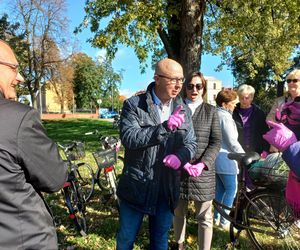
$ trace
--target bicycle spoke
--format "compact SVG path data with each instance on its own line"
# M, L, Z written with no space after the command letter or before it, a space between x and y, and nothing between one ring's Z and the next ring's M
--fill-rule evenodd
M250 227L247 231L250 237L250 238L258 249L299 249L300 235L299 230L296 230L296 226L290 209L286 203L283 196L266 192L260 192L262 193L255 194L247 205L244 214L244 218L246 225ZM272 244L273 248L270 247L270 241Z

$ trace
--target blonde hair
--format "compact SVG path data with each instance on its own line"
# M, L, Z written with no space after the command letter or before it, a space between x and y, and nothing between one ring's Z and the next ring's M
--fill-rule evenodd
M300 69L298 68L293 70L287 75L286 79L287 78L288 79L297 78L298 80L297 75L300 79Z

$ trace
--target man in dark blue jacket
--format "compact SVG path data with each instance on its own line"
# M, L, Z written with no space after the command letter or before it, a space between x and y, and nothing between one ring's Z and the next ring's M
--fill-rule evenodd
M195 153L196 141L193 129L190 110L185 105L178 95L181 90L184 79L182 66L172 59L164 59L157 64L154 77L155 81L148 86L146 93L132 97L125 101L121 115L120 133L122 142L125 148L125 159L123 172L120 178L117 192L120 199L120 227L117 238L117 249L122 250L132 249L137 234L143 219L144 215L149 215L150 249L168 249L168 234L172 221L172 214L179 198L180 170L184 164L191 160Z
M0 249L45 249L49 250L58 249L56 232L52 218L46 206L42 197L41 192L55 192L62 188L67 174L67 168L60 157L56 146L46 135L40 120L38 112L29 106L16 102L16 86L24 80L18 71L18 64L15 56L12 50L4 41L0 40L0 156L0 245Z

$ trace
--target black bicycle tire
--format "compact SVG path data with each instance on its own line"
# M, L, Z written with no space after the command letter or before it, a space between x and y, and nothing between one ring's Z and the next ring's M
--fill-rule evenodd
M248 201L245 208L243 216L244 223L251 228L246 230L250 239L256 248L260 250L265 249L270 249L270 242L276 247L273 249L286 249L287 246L291 247L291 244L295 244L295 248L288 248L290 249L300 249L296 242L300 242L300 229L295 229L294 220L291 211L285 200L283 195L275 192L263 191L253 193L250 199L255 205ZM257 228L263 232L257 232L252 228ZM294 234L294 230L298 230L297 236ZM294 236L298 238L294 240ZM288 244L283 246L282 244ZM262 241L266 240L266 242Z
M94 192L95 180L94 174L92 168L88 163L82 162L77 164L76 165L77 179L81 186L84 198L84 201L87 202L90 200Z
M80 191L78 191L77 186L72 180L69 185L63 188L64 197L65 199L65 203L69 211L69 215L70 219L72 219L75 225L77 231L83 236L85 236L87 232L87 225L85 215L85 204L82 197L80 197Z
M107 175L103 172L105 171L104 168L99 169L99 167L96 174L96 178L95 178L97 183L99 187L102 191L109 191L110 187L109 180L107 179Z

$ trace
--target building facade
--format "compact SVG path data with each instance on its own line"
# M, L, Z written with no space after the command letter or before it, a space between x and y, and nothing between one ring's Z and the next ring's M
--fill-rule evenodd
M205 96L204 97L204 101L205 101L210 104L216 106L216 104L215 100L218 93L218 92L222 90L222 81L210 76L204 76L207 82L207 92Z

